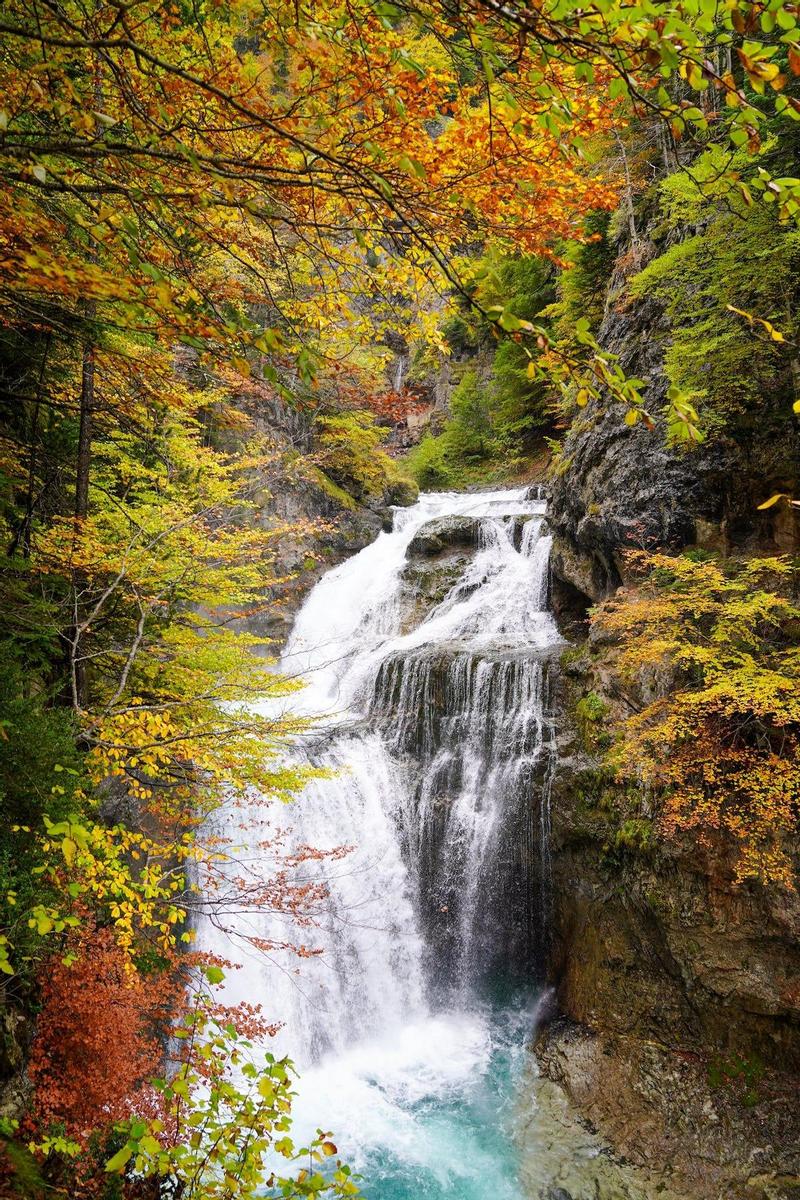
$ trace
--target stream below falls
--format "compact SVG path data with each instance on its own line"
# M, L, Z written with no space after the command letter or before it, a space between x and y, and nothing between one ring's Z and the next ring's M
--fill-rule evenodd
M534 1200L584 1195L558 1191L567 1164L571 1188L581 1187L583 1164L588 1196L638 1196L638 1191L595 1190L599 1147L562 1120L555 1135L538 1124L534 1066L528 1050L542 996L550 911L549 794L555 759L555 733L549 705L549 665L562 643L547 604L549 550L544 501L523 489L469 494L423 494L414 506L396 511L393 529L323 577L307 597L282 657L281 671L308 681L290 705L319 719L294 747L296 761L325 771L279 816L254 803L218 817L218 833L238 848L229 877L256 887L274 873L275 860L258 846L280 823L288 849L349 847L347 855L302 863L303 879L322 886L314 924L300 931L300 940L318 953L299 961L287 952L262 953L254 945L299 940L288 916L264 910L236 915L232 930L208 919L198 928L199 945L242 966L226 978L226 1002L260 1004L268 1018L283 1023L268 1049L292 1057L299 1072L292 1135L299 1146L319 1128L331 1132L369 1200ZM411 542L424 526L441 517L473 519L474 544L420 555ZM424 578L434 583L424 604L409 562L416 554Z

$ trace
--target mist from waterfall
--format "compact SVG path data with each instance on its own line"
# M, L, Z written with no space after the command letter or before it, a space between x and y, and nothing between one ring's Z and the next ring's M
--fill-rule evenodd
M428 1196L479 1200L481 1172L492 1170L492 1197L519 1196L497 1117L512 1095L494 1095L498 1056L505 1062L503 1080L520 1056L547 937L549 797L554 737L548 702L548 655L561 641L547 606L548 537L544 522L545 503L522 489L486 493L422 495L413 507L396 511L393 530L324 576L305 600L280 663L282 671L308 681L293 707L318 718L313 733L298 741L294 758L324 771L292 805L268 818L284 829L288 848L350 849L344 857L304 864L304 878L324 885L325 899L302 940L319 953L298 961L289 954L259 954L251 943L298 941L286 918L268 912L240 915L233 940L209 921L198 930L201 946L242 965L226 979L226 1000L256 1003L284 1026L268 1048L291 1055L301 1075L295 1110L296 1138L320 1128L334 1130L341 1154L365 1174L364 1192L381 1200ZM443 516L476 518L476 547L464 556L457 580L421 619L410 620L407 553L415 535L426 523ZM230 872L268 881L275 863L257 848L267 817L255 797L252 805L222 817L218 833L239 848ZM523 1004L501 1012L488 999L499 980L525 983Z

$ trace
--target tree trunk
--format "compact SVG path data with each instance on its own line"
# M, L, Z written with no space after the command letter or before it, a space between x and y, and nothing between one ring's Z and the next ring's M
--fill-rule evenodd
M77 520L85 518L88 512L89 487L93 425L95 382L94 346L88 342L83 350L82 381L80 403L80 421L76 476L74 513Z
M74 511L76 541L80 531L79 526L88 515L95 393L95 348L91 330L88 330L82 360L79 436L76 469ZM73 603L73 624L67 634L68 667L69 675L69 701L75 709L85 708L87 687L86 668L83 653L84 638L80 633L80 623L83 606L81 594L85 583L82 573L73 568L72 577ZM88 308L87 317L94 317L94 307L92 303Z

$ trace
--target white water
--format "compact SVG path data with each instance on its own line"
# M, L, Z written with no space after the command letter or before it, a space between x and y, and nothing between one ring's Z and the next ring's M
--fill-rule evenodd
M525 1037L525 1010L501 1017L484 999L485 986L509 960L531 976L546 924L548 801L552 738L546 703L546 651L560 641L546 604L549 538L543 530L544 503L520 490L473 494L430 494L395 515L395 529L323 577L304 602L283 657L282 671L308 680L294 708L323 718L316 734L297 749L297 757L334 773L316 781L280 817L290 847L353 848L344 858L303 864L303 878L326 885L314 924L298 933L287 917L264 911L238 916L234 940L209 922L199 928L200 945L242 965L226 980L227 1001L257 1003L284 1026L269 1049L292 1056L301 1074L295 1117L297 1141L320 1127L334 1131L342 1156L365 1173L365 1192L378 1198L519 1196L500 1129L501 1113L513 1103L505 1085L495 1092L495 1076L510 1080ZM409 588L403 577L410 542L424 524L443 515L482 518L477 549L438 606L409 628ZM275 863L255 845L264 814L257 804L230 817L219 833L245 849L230 874L268 880ZM304 942L322 954L300 960L283 951L264 955L245 940Z

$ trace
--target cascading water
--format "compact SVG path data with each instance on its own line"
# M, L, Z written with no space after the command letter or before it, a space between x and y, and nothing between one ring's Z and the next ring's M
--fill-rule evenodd
M307 880L324 884L325 901L306 941L321 953L300 962L241 950L249 943L289 941L286 918L266 911L239 917L238 941L208 922L198 930L202 945L243 965L227 980L228 999L258 1003L284 1026L270 1049L292 1056L301 1074L295 1116L298 1138L320 1127L334 1131L342 1155L362 1174L365 1195L381 1200L456 1197L460 1200L520 1197L504 1113L512 1109L514 1065L521 1060L547 937L549 785L553 767L553 729L548 713L548 654L561 640L546 606L549 538L544 527L544 502L522 491L423 495L414 507L396 512L394 529L321 579L301 609L282 660L282 670L308 680L297 706L321 719L294 752L329 776L315 779L284 814L289 847L352 848L345 857L303 864ZM452 578L422 616L409 605L408 557L423 526L447 516L473 520L474 548L448 553ZM251 811L238 811L219 832L237 845L252 843L263 816L255 802ZM230 871L267 881L274 864L254 846ZM527 982L526 1003L502 1006L491 993L515 978Z

